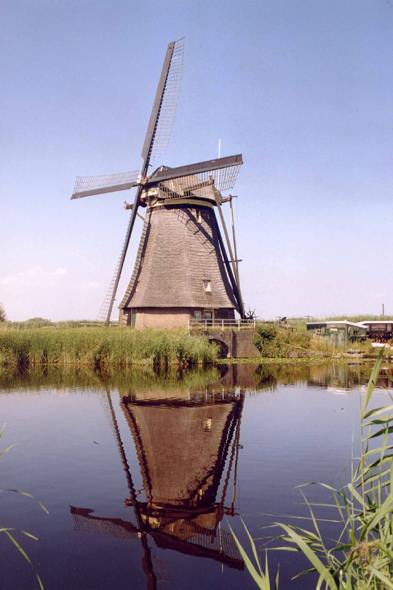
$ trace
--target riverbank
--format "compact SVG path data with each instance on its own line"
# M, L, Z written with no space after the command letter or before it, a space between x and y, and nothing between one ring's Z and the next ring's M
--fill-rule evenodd
M134 330L127 328L80 327L44 324L33 328L14 326L0 328L0 368L26 368L51 365L68 366L84 366L96 368L115 367L126 367L135 365L158 366L189 366L214 364L259 362L277 364L318 363L331 359L358 360L357 355L349 355L345 349L339 352L326 344L323 340L313 337L306 333L281 329L274 326L260 325L252 340L262 356L255 358L234 359L220 358L220 348L211 343L206 335L187 334L182 329L152 330ZM362 356L368 347L363 344ZM376 355L366 355L371 358Z
M214 363L218 357L218 349L205 338L191 336L180 330L156 330L108 329L99 327L89 328L70 328L64 329L50 327L46 328L19 330L0 330L0 367L30 367L40 365L72 365L96 367L116 366L125 367L136 364L143 365L179 365L183 366Z

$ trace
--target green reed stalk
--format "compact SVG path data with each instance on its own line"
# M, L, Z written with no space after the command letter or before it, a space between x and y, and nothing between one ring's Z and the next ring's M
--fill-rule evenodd
M205 338L191 336L180 330L145 330L93 328L72 328L62 329L50 327L33 330L0 330L0 366L29 367L40 365L87 365L99 368L110 366L124 367L136 364L157 365L189 365L213 363L218 357L218 349Z
M4 527L0 525L0 533L5 533L9 539L15 546L25 559L30 565L34 571L41 590L45 589L42 582L33 564L27 554L22 547L15 538L12 533L15 531L20 533L34 540L38 540L38 538L31 534L23 530L14 528ZM7 490L0 490L0 492L7 491L17 493L25 496L31 498L35 498L33 496L25 492L19 490L9 489ZM14 445L13 445L0 452L0 456L8 452ZM45 512L48 513L47 509L39 502L38 503ZM5 424L0 432L0 439L4 431Z

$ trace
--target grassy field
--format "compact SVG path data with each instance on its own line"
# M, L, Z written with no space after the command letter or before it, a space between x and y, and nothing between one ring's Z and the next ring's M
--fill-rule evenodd
M0 329L0 367L29 367L39 365L73 365L99 367L114 366L125 367L135 364L158 365L167 365L178 364L184 366L196 364L205 364L214 362L218 356L218 350L205 339L189 336L182 330L156 330L108 329L99 327L87 328L65 328L49 326L45 328L29 329Z

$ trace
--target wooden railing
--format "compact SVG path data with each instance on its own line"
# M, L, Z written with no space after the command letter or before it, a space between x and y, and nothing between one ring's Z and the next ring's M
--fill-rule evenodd
M250 330L255 330L256 326L256 320L227 319L226 319L188 319L188 329L191 330L195 329L216 330L232 329L243 330L245 329Z

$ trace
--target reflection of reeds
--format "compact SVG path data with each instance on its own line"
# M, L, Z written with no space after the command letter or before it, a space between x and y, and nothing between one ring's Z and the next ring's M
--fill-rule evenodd
M121 368L110 366L100 369L83 366L78 367L70 365L64 366L37 366L28 370L24 369L20 370L10 367L0 368L0 385L2 390L15 389L24 389L53 388L59 390L66 388L72 389L93 388L100 390L105 389L126 391L132 389L139 391L147 390L152 391L156 390L165 391L181 388L204 388L221 378L217 368L210 366L206 368L196 367L184 369L174 366L166 369L150 366L140 366L129 368Z
M127 366L135 364L165 365L176 364L184 365L213 362L218 356L216 347L203 338L192 337L179 330L147 330L135 331L130 329L80 328L59 329L50 327L45 329L27 330L0 330L0 366L8 366L29 367L37 365L63 364L86 365L97 367L116 366Z
M325 484L321 484L331 495L332 500L329 506L337 512L338 519L332 522L342 522L341 534L333 547L328 547L330 540L324 538L320 530L313 506L326 508L327 504L309 504L303 495L310 512L314 530L308 530L290 525L276 523L285 533L278 538L286 544L280 549L294 551L301 551L310 561L311 569L303 573L315 572L320 575L315 588L335 590L387 590L393 587L393 447L390 437L393 432L393 405L367 410L380 371L383 354L381 350L371 375L361 410L361 456L353 466L351 482L336 489ZM271 589L266 562L264 573L255 548L255 542L250 538L257 567L255 567L249 557L245 558L246 564L257 585L262 589L267 590ZM237 538L235 538L240 550L245 553Z

